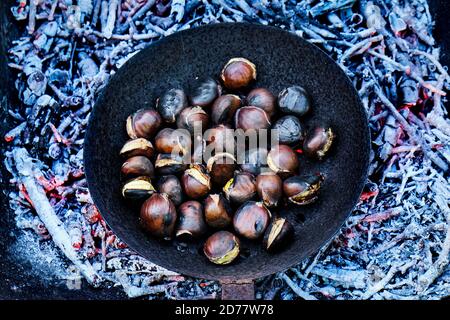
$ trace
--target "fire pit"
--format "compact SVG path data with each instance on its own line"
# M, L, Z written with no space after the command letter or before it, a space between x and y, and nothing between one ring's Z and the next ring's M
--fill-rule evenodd
M34 296L52 296L57 289L59 296L92 297L103 291L105 297L115 297L111 290L94 292L88 286L76 291L66 291L65 287L80 288L82 277L101 287L119 283L130 297L147 296L154 298L213 298L219 290L216 282L182 278L147 261L129 249L110 231L93 206L87 189L82 163L84 135L89 113L101 89L112 75L136 52L144 48L154 40L184 29L219 22L248 22L273 25L287 30L319 46L336 61L351 79L368 114L372 142L368 182L359 203L339 235L314 256L289 270L257 280L257 298L306 299L436 299L448 296L448 257L450 236L448 205L449 124L445 108L448 73L440 58L446 52L439 52L440 41L433 32L433 19L426 1L418 0L405 3L394 1L301 1L272 1L269 7L262 1L172 1L168 7L157 1L136 1L134 8L126 1L83 1L82 9L70 5L68 1L10 1L12 11L1 1L2 14L15 21L23 37L8 45L9 69L13 79L6 87L10 88L7 101L8 129L3 131L5 152L2 161L2 182L11 186L3 203L9 204L8 215L3 215L1 232L5 235L6 260L2 260L3 295L20 298L39 287ZM12 38L14 28L6 27L2 26ZM55 232L52 222L62 221Z

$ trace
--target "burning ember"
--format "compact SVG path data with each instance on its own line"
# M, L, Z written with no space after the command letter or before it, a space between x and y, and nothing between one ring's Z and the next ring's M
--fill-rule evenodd
M306 299L438 299L450 295L448 262L450 249L450 191L448 177L450 158L450 122L444 105L450 80L447 68L439 63L439 47L432 35L433 22L426 0L392 1L269 1L183 0L162 1L146 0L40 0L28 1L20 0L11 10L24 32L9 51L9 66L17 71L16 87L22 103L9 108L10 119L17 124L4 138L8 145L4 164L11 174L10 206L15 213L17 225L28 235L54 245L52 250L64 253L70 267L56 266L59 277L66 277L68 284L82 277L93 286L121 285L128 296L175 299L196 298L215 298L219 290L218 283L185 278L152 264L130 250L109 230L91 201L82 168L83 138L90 111L100 91L111 77L130 57L156 40L180 30L211 23L241 21L273 25L290 31L321 47L344 69L357 89L367 113L372 137L372 148L369 180L358 204L338 236L309 259L287 271L258 280L257 298Z

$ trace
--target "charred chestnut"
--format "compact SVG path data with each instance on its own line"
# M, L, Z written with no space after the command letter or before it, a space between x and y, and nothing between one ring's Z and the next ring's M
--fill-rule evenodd
M283 182L283 192L290 202L300 205L305 205L313 202L317 200L319 191L324 178L322 175L312 175L306 177L294 176L287 179Z
M258 148L252 149L246 151L244 162L240 166L243 171L251 173L255 175L259 175L260 173L266 171L267 167L267 157L268 153L267 149L263 148Z
M176 175L182 172L186 169L188 165L184 162L182 157L178 156L174 156L171 154L158 154L157 158L155 162L155 168L158 175Z
M177 206L181 204L183 200L183 193L180 181L179 180L176 176L172 175L167 175L169 176L162 176L159 180L157 184L157 188L159 193L163 193L167 194L174 204L175 205Z
M269 118L275 113L276 103L276 98L268 89L262 88L257 88L252 90L251 90L246 99L247 105L252 106L258 107L265 111Z
M335 136L331 128L316 127L315 129L308 134L304 141L303 146L303 150L307 156L319 159L320 160L325 156L331 147Z
M191 145L191 139L190 135L182 130L177 130L170 128L165 128L158 132L155 138L155 147L158 152L163 153L169 154L171 153L181 155L185 154L190 153Z
M206 107L212 104L212 102L221 94L221 89L217 82L210 78L203 81L197 86L195 88L192 92L190 96L190 101L192 106Z
M155 193L143 203L140 212L140 217L141 223L145 230L154 236L159 238L170 239L174 230L177 217L175 206L166 194L161 194Z
M194 134L194 129L197 128L199 132L203 132L207 128L209 120L208 115L201 107L188 107L183 110L180 114L177 119L177 127L181 129L186 129L192 134Z
M234 156L228 153L219 153L208 159L207 164L207 171L209 172L212 182L216 185L220 187L224 186L233 176L236 165Z
M243 88L247 86L256 79L256 67L253 63L248 60L244 58L234 58L230 59L224 67L221 73L221 78L225 87L229 89L234 90Z
M266 172L257 176L256 181L256 186L257 192L264 205L270 208L277 206L278 202L282 195L282 186L283 186L281 178L276 174L272 172Z
M120 155L125 158L129 158L133 156L144 156L148 158L152 157L154 153L154 148L151 142L148 140L144 138L135 138L137 139L128 140L124 145L120 151Z
M192 165L191 168L185 171L181 178L181 184L185 193L189 198L196 199L202 198L208 194L211 188L210 176L206 173L204 168L200 165Z
M122 190L122 196L127 199L132 200L143 200L147 198L153 194L155 190L153 186L149 177L143 176L144 177L139 177L129 180L123 185Z
M236 212L233 219L233 224L234 228L238 234L246 238L251 239L256 239L261 237L268 226L271 214L267 208L260 202L248 201L241 206Z
M241 129L245 131L251 129L257 130L261 129L265 129L269 128L271 124L267 115L265 111L257 107L251 106L243 107L238 109L235 114L235 129Z
M237 172L226 184L223 188L224 193L228 200L232 202L237 204L241 204L253 198L256 194L256 187L255 180L254 176L250 173L246 172Z
M207 231L207 226L204 220L203 215L203 206L199 202L195 201L187 201L180 205L178 209L178 213L179 219L178 225L176 233L176 237L188 238L190 237L197 238L203 235Z
M294 233L294 229L290 222L284 218L276 218L271 222L266 231L264 235L263 241L263 245L266 250L270 252L276 251L280 249L286 245L292 240Z
M209 237L205 242L203 250L206 257L212 262L216 264L223 265L231 263L234 259L238 257L240 250L240 243L237 237L231 233L227 231L218 231Z
M233 213L227 199L220 194L211 194L207 196L204 202L205 220L208 225L214 228L224 228L231 224L232 220Z
M299 120L296 116L289 115L281 118L274 123L273 129L278 131L279 143L284 144L293 145L298 143L302 140L304 135L302 126Z
M235 112L241 105L241 100L238 95L227 94L222 96L221 96L214 101L211 112L211 118L213 124L231 124L233 120Z
M129 178L141 176L147 176L153 179L154 175L154 169L153 165L150 160L146 157L142 156L135 156L126 160L123 164L121 168L121 173L123 178Z
M182 89L170 89L163 94L156 102L158 112L159 112L163 120L168 123L174 123L176 120L176 118L181 111L188 106L188 101L187 97L185 93Z
M160 114L156 110L152 109L141 109L136 112L127 118L126 125L126 129L128 134L131 139L141 138L150 139L156 133L160 126L162 121Z
M285 113L294 114L298 116L302 116L310 110L311 106L310 99L308 94L305 89L299 86L291 86L281 91L278 96L278 102L280 110Z
M298 158L295 152L289 146L280 144L270 150L268 154L267 161L269 168L276 173L281 175L282 178L295 174L298 168L299 164Z

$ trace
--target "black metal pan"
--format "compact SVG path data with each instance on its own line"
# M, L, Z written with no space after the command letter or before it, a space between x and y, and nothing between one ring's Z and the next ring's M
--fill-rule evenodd
M251 284L254 279L287 269L315 252L328 240L335 235L358 200L366 179L369 157L369 132L365 112L352 84L337 64L318 48L290 33L276 28L249 24L216 24L180 32L160 40L131 58L113 77L99 98L91 114L85 141L84 157L86 174L92 198L112 230L133 249L149 260L168 269L196 277L220 280L223 284L223 297L251 298L252 291ZM190 245L184 252L180 252L173 243L157 240L145 234L139 225L137 210L129 206L120 195L121 183L119 177L121 162L118 153L127 138L125 124L128 115L141 108L153 107L158 96L171 87L180 85L188 90L196 77L218 76L222 66L232 57L245 57L256 64L258 72L257 85L267 87L276 94L284 87L297 84L306 88L313 100L313 111L304 122L308 128L321 123L332 126L338 137L330 155L322 162L311 162L301 157L301 172L322 172L326 178L319 201L306 207L290 207L280 212L294 224L296 235L295 239L287 249L277 254L267 254L259 243L243 241L247 254L229 266L217 266L210 263L201 252L202 242Z

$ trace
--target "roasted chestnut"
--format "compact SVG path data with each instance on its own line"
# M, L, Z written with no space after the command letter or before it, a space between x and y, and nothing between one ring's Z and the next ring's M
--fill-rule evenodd
M210 129L205 132L205 138L208 143L208 149L214 149L215 153L225 152L234 153L235 145L235 140L234 131L227 126L221 124Z
M221 187L225 185L233 176L236 165L234 156L228 153L218 153L212 157L207 160L207 171L209 172L212 182L217 186Z
M258 107L265 111L269 118L272 117L275 112L276 104L276 98L268 89L264 88L257 88L250 91L246 99L247 105L252 106Z
M235 129L241 129L245 131L252 129L256 130L269 128L271 124L267 115L265 111L257 107L251 106L247 106L238 109L235 114Z
M178 209L178 215L179 219L176 233L176 237L188 238L190 237L197 238L203 235L207 230L207 226L204 220L203 213L203 207L200 202L194 201L189 201L182 203Z
M295 152L289 146L280 144L271 149L269 153L268 152L267 162L270 169L281 176L283 178L295 174L298 168L299 164L298 158Z
M317 200L319 191L324 178L322 175L312 175L307 177L294 176L287 179L283 182L283 192L290 202L300 205L305 205L313 202Z
M155 147L158 152L162 153L178 155L182 155L190 153L191 147L191 136L186 131L182 130L178 130L170 128L165 128L158 132L155 138Z
M152 138L159 128L161 124L162 120L160 114L156 110L152 109L141 109L136 112L127 118L126 125L126 129L128 134L131 139L142 138L148 139Z
M241 100L239 96L230 94L225 95L221 96L215 100L212 107L211 114L212 123L217 125L218 124L231 124L233 120L235 112L241 105Z
M123 185L122 190L122 196L127 199L134 200L143 200L147 198L153 194L155 190L153 186L149 177L143 176L144 177L139 177L129 180Z
M214 228L224 228L231 224L233 215L233 213L227 199L221 194L209 194L204 201L205 220L208 225Z
M177 217L175 206L166 194L155 193L143 203L140 212L140 221L145 230L155 237L167 239L171 238L174 230Z
M331 147L335 136L331 128L316 127L315 129L308 133L304 141L303 146L303 150L307 156L319 159L320 160L325 156Z
M176 175L184 171L188 166L183 160L183 157L179 156L175 156L171 154L158 154L157 158L155 162L155 168L158 175Z
M260 202L248 201L239 207L234 216L233 221L233 225L236 232L240 235L244 237L252 240L260 238L263 234L269 223L270 217L271 215L269 210Z
M223 188L224 193L228 200L230 200L232 203L241 204L253 198L256 194L256 188L255 177L251 173L245 172L237 172L226 184Z
M234 259L238 257L240 250L240 244L239 239L230 232L226 231L218 231L209 237L205 242L203 250L206 257L212 262L216 264L223 265L231 263Z
M263 245L266 250L270 252L273 252L278 250L289 243L292 239L294 234L294 229L292 225L289 221L284 218L275 218L269 225L264 235L263 240Z
M193 145L191 157L191 163L194 164L203 164L205 148L206 148L206 141L201 134L193 137Z
M240 166L242 170L251 173L256 176L263 172L267 171L268 168L267 163L267 157L268 153L267 149L263 148L255 148L247 151L246 150L244 162Z
M256 67L253 63L248 60L244 58L234 58L230 59L224 67L221 73L221 78L225 87L229 89L234 90L243 88L247 86L256 79Z
M278 202L282 195L282 188L283 184L281 179L278 175L273 172L266 172L257 176L256 181L256 186L257 192L264 205L270 208L277 206Z
M167 194L174 204L176 206L180 205L182 203L183 199L183 193L180 181L179 180L176 176L172 175L167 175L169 176L162 176L159 180L157 184L157 188L159 193L163 193Z
M278 96L278 104L281 111L285 113L292 114L299 116L303 116L305 114L310 110L311 106L310 99L308 94L305 89L299 86L291 86L281 91Z
M186 95L182 89L174 89L174 88L167 91L159 98L158 98L156 103L157 109L161 116L164 121L168 123L174 123L176 120L176 118L181 111L188 106L188 100Z
M293 145L298 143L302 140L304 135L302 126L299 120L296 116L289 115L281 118L273 125L273 129L278 131L279 143L284 144Z
M180 114L177 119L177 127L181 129L186 129L192 134L190 135L194 134L194 129L198 127L197 131L201 133L206 130L209 121L208 114L200 107L188 107L183 110Z
M120 151L120 155L124 158L129 158L135 156L144 156L148 158L152 157L154 153L154 148L151 142L148 140L144 138L135 138L137 139L128 140L124 145Z
M202 198L208 194L211 188L210 176L206 172L202 165L192 165L189 169L185 171L181 178L181 184L185 193L189 198L196 199Z
M200 83L192 92L190 96L190 101L192 106L206 107L212 104L213 101L219 96L221 92L221 88L218 83L214 79L208 78Z
M121 168L121 173L123 178L131 178L141 176L147 176L153 179L154 175L154 168L152 163L147 157L143 156L135 156L126 160L123 164Z

